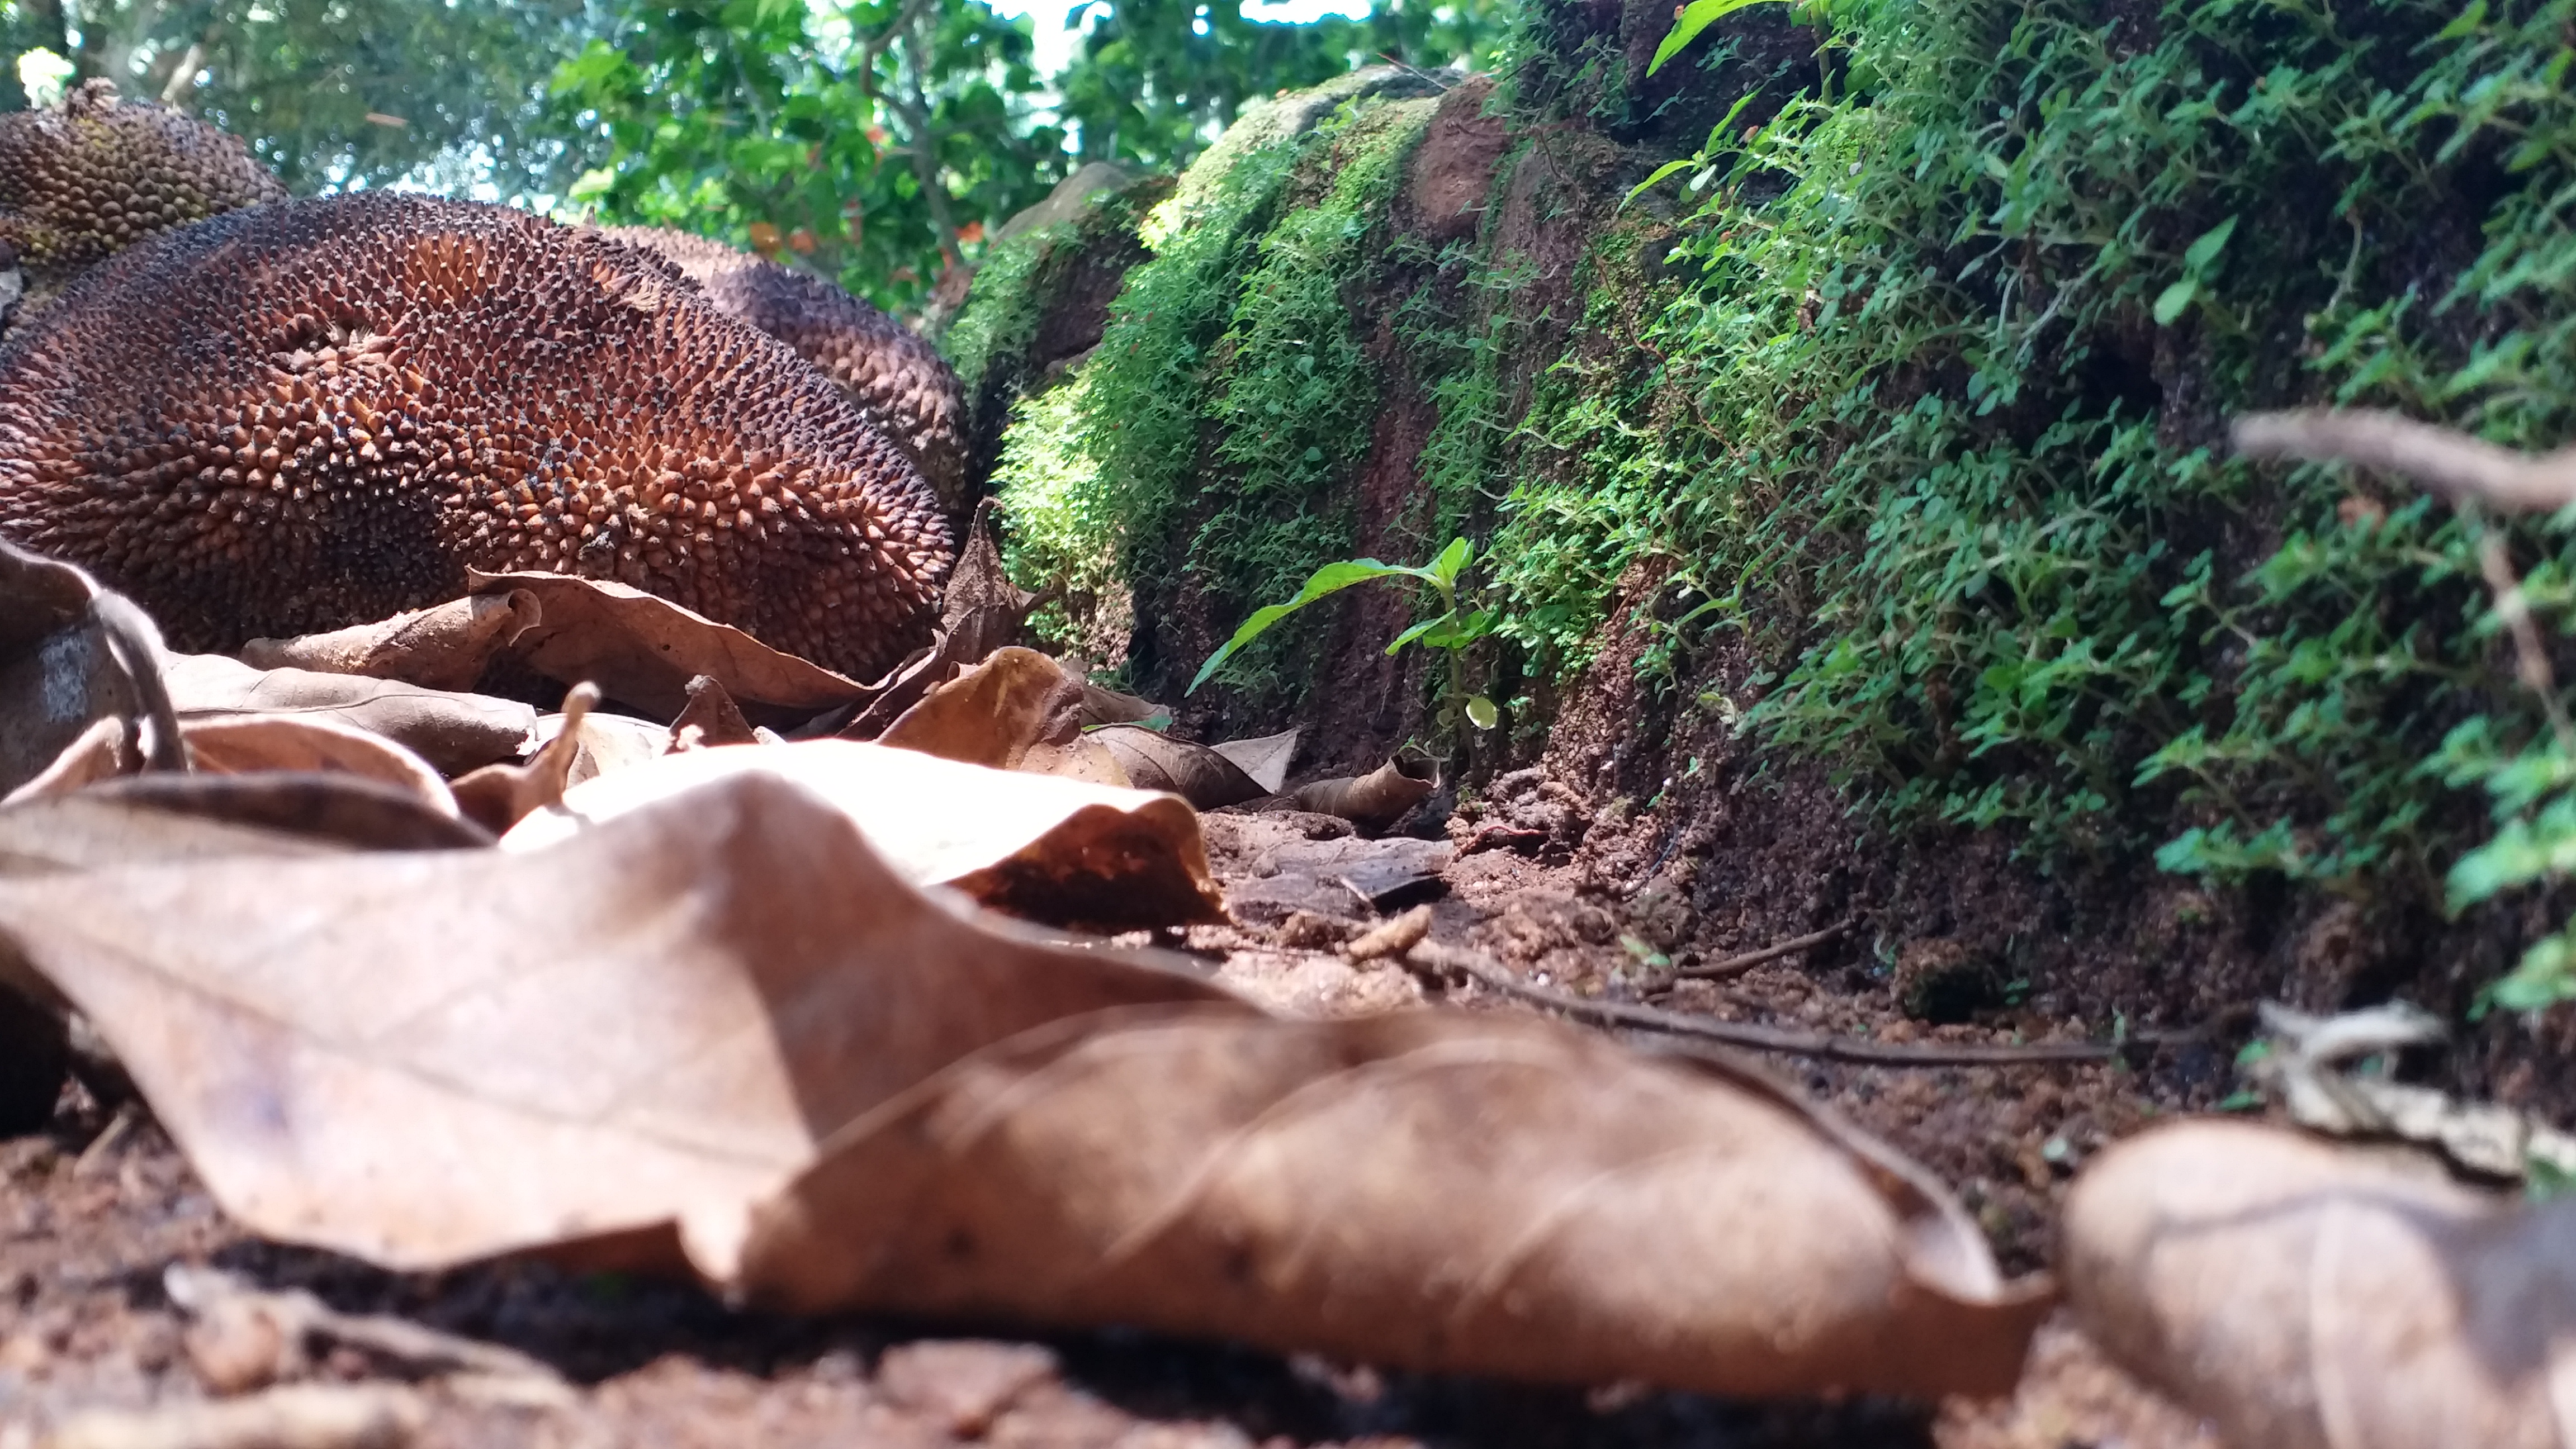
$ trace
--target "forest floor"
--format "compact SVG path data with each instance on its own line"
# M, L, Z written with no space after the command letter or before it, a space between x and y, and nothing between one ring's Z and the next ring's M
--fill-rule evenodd
M2016 1397L1996 1402L1741 1405L1612 1385L1580 1393L1399 1373L1116 1331L1028 1337L994 1324L787 1319L733 1312L700 1289L511 1262L434 1275L391 1275L330 1254L258 1242L225 1220L169 1140L136 1105L103 1105L74 1085L45 1133L0 1144L0 1449L29 1449L79 1410L104 1406L184 1411L242 1350L208 1319L193 1328L164 1287L171 1264L213 1265L270 1291L307 1290L341 1313L381 1315L533 1355L561 1381L423 1377L417 1363L347 1342L277 1359L283 1377L363 1383L412 1377L420 1446L795 1445L1204 1446L1341 1443L1546 1445L1939 1446L1943 1449L2177 1449L2215 1444L2204 1429L2112 1368L2061 1318L2041 1330ZM1673 1011L1886 1041L1981 1043L2066 1037L2082 1027L1987 1011L1970 1023L1930 1027L1900 1010L1897 984L1848 969L1811 972L1793 952L1721 980L1659 988L1634 926L1677 905L1653 892L1605 883L1596 866L1619 832L1599 829L1571 848L1546 828L1552 783L1523 772L1523 814L1459 819L1448 842L1358 839L1343 821L1292 813L1208 815L1208 844L1237 922L1169 938L1236 990L1287 1010L1324 1016L1368 1012L1434 997L1497 1010L1527 1009L1485 986L1424 980L1397 964L1353 961L1343 947L1377 917L1430 897L1433 940L1478 948L1536 986L1651 1000ZM2226 1074L2165 1055L2142 1065L1890 1068L1777 1059L1777 1069L1926 1164L1959 1192L2012 1272L2046 1268L2053 1203L2087 1154L2155 1114L2208 1105ZM170 1443L93 1436L82 1443Z

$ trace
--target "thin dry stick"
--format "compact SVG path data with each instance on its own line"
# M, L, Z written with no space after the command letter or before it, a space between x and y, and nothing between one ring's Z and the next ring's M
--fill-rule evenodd
M2472 505L2462 504L2461 511L2478 529L2477 549L2483 577L2492 591L2495 611L2506 626L2514 646L2520 680L2541 703L2563 750L2576 754L2576 725L2572 725L2557 695L2553 671L2518 577L2513 570L2500 533L2485 528Z
M1673 979L1694 979L1703 980L1730 979L1766 962L1805 950L1840 936L1852 925L1852 921L1845 920L1808 934L1752 951L1737 954L1715 962L1677 969L1671 973Z
M2478 501L2511 511L2549 511L2576 501L2576 448L2533 457L2452 430L2383 411L2314 409L2246 415L2235 422L2230 434L2237 451L2251 457L2313 461L2341 461L2405 476L2449 499Z
M1415 963L1438 970L1458 973L1505 995L1550 1009L1584 1024L1605 1028L1642 1030L1715 1042L1739 1048L1834 1061L1906 1067L1961 1066L2028 1066L2104 1061L2123 1055L2125 1044L2081 1042L1983 1046L1893 1044L1757 1024L1722 1021L1643 1007L1590 1000L1522 983L1475 951L1434 942L1422 942L1409 953ZM2195 1032L2132 1037L2131 1045L2187 1039Z

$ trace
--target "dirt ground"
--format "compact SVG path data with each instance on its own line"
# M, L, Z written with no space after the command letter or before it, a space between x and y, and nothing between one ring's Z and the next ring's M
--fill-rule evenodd
M475 1378L427 1379L423 1446L818 1445L1199 1446L1345 1444L1924 1446L1946 1449L2174 1449L2215 1444L2191 1419L2121 1376L2062 1320L2043 1330L2016 1398L2002 1402L1740 1405L1613 1384L1584 1393L1404 1374L1114 1331L1030 1339L996 1324L791 1320L736 1313L698 1289L513 1262L430 1276L389 1275L332 1255L253 1241L226 1222L168 1140L137 1107L104 1105L73 1085L47 1130L0 1146L0 1449L31 1449L78 1409L178 1404L207 1396L222 1346L191 1332L164 1284L171 1264L215 1265L269 1289L306 1289L339 1311L386 1315L534 1355L563 1375L562 1389L502 1392ZM1918 958L1884 974L1786 955L1723 981L1664 982L1672 961L1656 943L1700 938L1689 892L1602 883L1619 832L1586 828L1564 787L1525 771L1455 818L1445 840L1357 840L1342 821L1295 814L1209 816L1209 845L1238 924L1194 929L1178 943L1234 988L1292 1012L1355 1014L1439 998L1481 1009L1526 1010L1485 988L1426 983L1395 964L1354 965L1338 948L1380 916L1428 900L1435 940L1480 948L1536 984L1732 1020L1771 1022L1886 1041L1994 1042L2063 1038L2083 1029L1972 994L1961 1008L1941 994L1957 963ZM2086 1155L2153 1114L2207 1104L2227 1074L2170 1049L2137 1066L1892 1069L1778 1060L1776 1068L1922 1160L1957 1189L2014 1272L2047 1265L2049 1209ZM343 1344L292 1370L321 1381L382 1381L407 1365Z

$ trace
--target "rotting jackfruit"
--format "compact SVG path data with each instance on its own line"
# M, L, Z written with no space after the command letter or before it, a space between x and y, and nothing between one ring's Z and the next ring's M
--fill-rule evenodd
M869 678L924 641L954 551L935 496L912 462L817 370L630 247L505 208L395 194L364 194L257 206L148 241L93 267L0 344L0 535L90 568L155 611L175 646L206 650L381 618L461 593L465 569L540 569L615 579L666 597L826 666Z
M962 516L968 480L962 391L953 370L930 343L881 310L830 283L714 240L661 227L607 228L606 236L649 250L672 263L724 311L781 340L837 382L917 463L952 519Z
M58 108L0 114L0 252L14 252L24 273L30 313L80 269L162 231L288 195L281 183L258 165L238 138L156 105L119 101L113 83L94 79L69 92Z

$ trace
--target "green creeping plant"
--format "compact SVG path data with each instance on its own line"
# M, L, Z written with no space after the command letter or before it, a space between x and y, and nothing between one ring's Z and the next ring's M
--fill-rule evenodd
M1318 568L1288 602L1259 608L1200 668L1188 688L1193 694L1225 661L1287 615L1344 588L1374 580L1404 578L1427 584L1437 593L1442 612L1405 630L1386 648L1390 655L1416 642L1449 652L1450 701L1442 713L1443 723L1453 723L1460 713L1478 729L1491 729L1499 720L1497 707L1485 695L1469 693L1465 686L1464 649L1494 629L1498 614L1490 609L1462 613L1457 594L1457 578L1472 558L1473 546L1467 538L1455 538L1429 565L1417 567L1387 564L1373 559L1343 560Z

